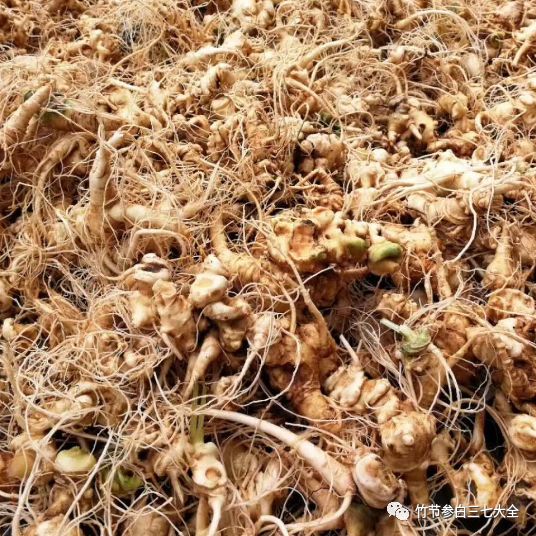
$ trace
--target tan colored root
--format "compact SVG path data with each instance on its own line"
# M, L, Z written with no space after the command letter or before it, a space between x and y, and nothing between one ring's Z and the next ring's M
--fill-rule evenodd
M53 85L47 84L37 90L26 100L18 108L7 120L3 125L0 131L0 142L4 151L7 151L16 144L20 142L24 136L33 117L41 111L46 105L51 95Z

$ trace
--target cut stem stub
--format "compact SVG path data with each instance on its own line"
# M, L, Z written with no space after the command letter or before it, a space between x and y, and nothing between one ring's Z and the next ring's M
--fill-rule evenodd
M422 329L415 331L405 325L398 325L386 319L382 319L380 323L399 334L403 337L402 349L403 353L409 356L417 355L426 349L431 342L431 337L427 329Z

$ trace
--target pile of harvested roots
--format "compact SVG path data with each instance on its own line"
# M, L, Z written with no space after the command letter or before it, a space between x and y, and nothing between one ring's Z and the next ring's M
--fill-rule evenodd
M12 536L214 536L329 533L351 536L530 534L536 521L536 3L531 0L4 0L0 1L0 532ZM473 516L417 516L417 506L471 507ZM394 500L412 509L409 520L396 519L385 510ZM488 515L509 508L509 515Z

